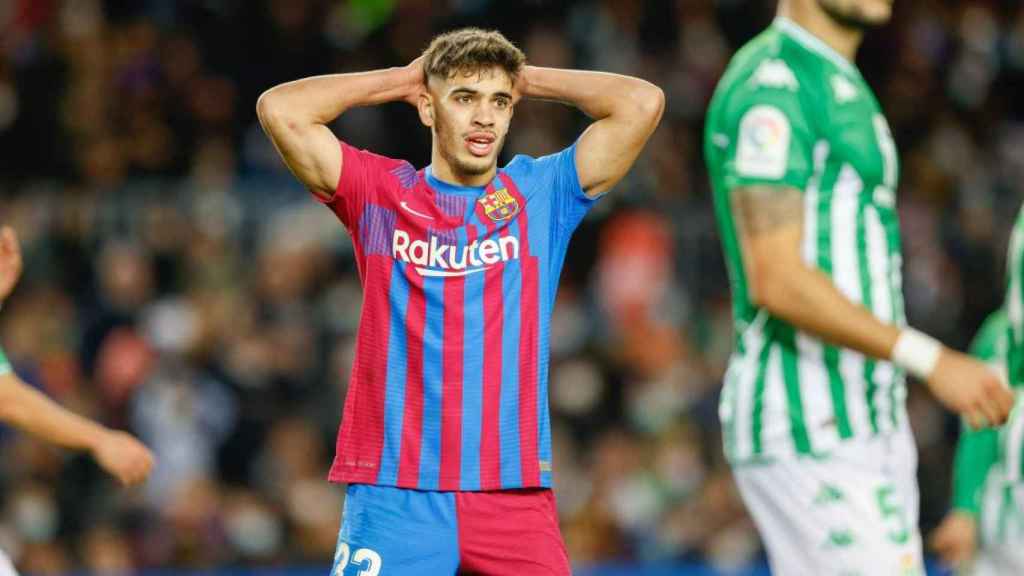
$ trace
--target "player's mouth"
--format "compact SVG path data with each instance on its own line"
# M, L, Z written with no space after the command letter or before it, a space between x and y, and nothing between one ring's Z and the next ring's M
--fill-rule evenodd
M496 139L495 135L487 132L474 132L465 137L465 142L470 153L477 157L485 157L490 155L494 147Z

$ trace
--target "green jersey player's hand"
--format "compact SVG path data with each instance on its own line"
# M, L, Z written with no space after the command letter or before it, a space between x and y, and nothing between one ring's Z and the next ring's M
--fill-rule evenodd
M10 226L4 226L0 231L0 304L12 292L20 277L22 270L22 260L19 242L16 234Z
M107 472L125 486L135 485L144 481L148 476L153 466L154 458L151 452L140 442L132 436L123 432L111 430L107 430L96 438L95 442L91 449L92 454L97 463Z
M957 510L948 514L930 539L931 546L947 565L958 568L971 560L977 550L977 524L973 514Z

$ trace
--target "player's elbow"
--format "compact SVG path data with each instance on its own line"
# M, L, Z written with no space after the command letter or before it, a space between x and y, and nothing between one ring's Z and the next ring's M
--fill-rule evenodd
M747 279L748 295L753 305L766 310L776 316L794 302L797 297L795 287L795 283L800 281L800 263L767 255L760 255L752 258L747 267Z
M284 107L281 102L281 98L275 93L275 89L271 88L261 94L257 101L256 108L257 116L262 125L266 127L275 124L280 123L283 113Z
M645 118L655 125L659 122L664 112L666 99L664 91L659 87L651 83L647 83L645 88L641 106L642 112Z
M664 112L665 106L665 95L663 90L656 85L639 79L636 84L630 92L630 100L633 110L633 114L637 121L637 125L645 128L651 133L659 122Z

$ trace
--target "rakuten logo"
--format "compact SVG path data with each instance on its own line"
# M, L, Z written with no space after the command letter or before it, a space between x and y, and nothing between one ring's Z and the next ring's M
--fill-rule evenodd
M417 272L423 276L441 277L462 276L484 271L491 265L519 258L519 240L512 236L473 242L459 250L457 246L440 242L438 238L432 236L429 241L419 240L412 241L407 232L395 229L393 237L393 257L398 260L416 265Z

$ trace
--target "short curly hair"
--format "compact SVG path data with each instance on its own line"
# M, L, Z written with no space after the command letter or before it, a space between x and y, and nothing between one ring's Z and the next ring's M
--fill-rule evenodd
M436 36L423 54L425 79L432 77L448 79L458 74L470 75L494 67L502 68L514 82L526 60L524 53L503 35L498 31L475 28L463 28Z

